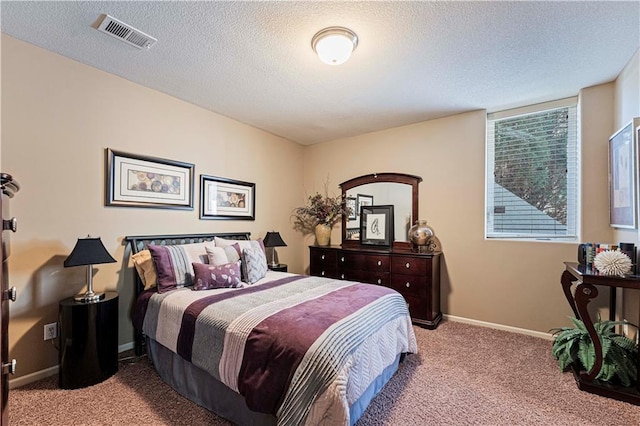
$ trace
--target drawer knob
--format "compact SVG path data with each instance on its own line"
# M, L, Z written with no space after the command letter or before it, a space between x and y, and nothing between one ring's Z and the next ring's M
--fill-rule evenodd
M405 265L406 269L410 269L410 265L411 266L409 262L408 261Z
M2 364L2 374L15 374L16 370L16 364L17 364L15 359L12 359L10 363L8 363Z
M6 230L10 230L15 233L17 230L17 219L14 217L9 220L3 220L3 231Z
M325 255L323 255L325 254L321 255L321 260L325 260Z
M321 276L325 276L325 271L321 271Z
M408 288L410 287L410 283L408 282L404 285Z
M4 291L2 295L2 300L9 300L15 302L17 297L17 290L15 286L14 286Z
M344 262L345 260L344 256L341 257L341 262Z
M343 274L341 274L341 279L344 280L345 279L345 275Z
M379 277L377 280L377 284L381 284L381 280Z
M377 265L377 266L381 266L382 264L381 260L378 260Z

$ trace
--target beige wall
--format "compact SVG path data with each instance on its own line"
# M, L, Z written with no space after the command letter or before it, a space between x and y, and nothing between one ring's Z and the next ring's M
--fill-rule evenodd
M610 135L625 125L635 117L640 117L640 50L638 50L617 78L615 84L615 118L614 125L610 130ZM618 294L624 294L622 314L620 319L626 319L636 324L640 324L640 291L626 290ZM614 230L615 241L620 241L633 242L640 248L640 241L637 230Z
M563 260L576 261L577 244L538 242L490 241L484 240L484 167L486 112L482 110L311 146L304 151L306 187L318 186L328 174L336 193L340 182L363 174L392 171L419 175L424 179L420 186L419 218L427 219L441 242L444 255L442 274L442 311L448 315L543 332L568 323L567 316L572 314L560 288L559 279L564 268ZM613 84L583 90L580 96L583 142L583 169L589 171L582 194L582 227L587 240L608 241L613 235L608 225L607 204L607 151L606 144L612 117L613 92ZM333 231L333 239L339 242L339 229Z
M12 236L12 252L9 263L11 284L18 288L18 301L11 305L10 352L18 361L18 377L57 365L57 352L50 342L43 342L43 324L57 321L58 301L80 291L85 280L83 267L63 269L62 262L74 246L77 238L88 235L99 236L118 263L98 265L93 285L100 290L117 290L120 294L119 343L132 343L132 330L129 313L132 302L132 275L122 241L125 235L249 231L258 238L270 230L279 230L288 247L278 248L279 257L295 272L302 270L302 239L291 227L288 216L304 195L301 183L303 147L227 118L6 36L2 36L2 170L13 175L23 187L11 204L12 214L19 218L19 232ZM122 151L190 162L196 165L195 206L194 211L104 207L104 149L108 147ZM200 173L256 183L256 221L215 221L198 219Z

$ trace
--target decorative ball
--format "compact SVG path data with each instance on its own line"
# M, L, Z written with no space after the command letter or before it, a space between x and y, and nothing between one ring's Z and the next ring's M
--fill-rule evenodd
M632 262L628 255L619 251L607 250L608 251L603 251L597 254L594 259L593 264L598 271L606 275L623 275L629 272L632 266Z

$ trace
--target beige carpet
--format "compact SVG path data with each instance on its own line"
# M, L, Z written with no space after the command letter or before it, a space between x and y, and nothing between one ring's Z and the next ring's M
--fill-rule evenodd
M357 425L375 425L640 425L640 407L579 391L570 373L561 374L550 354L551 341L452 322L445 322L435 331L415 327L420 354L409 356L397 373L374 400ZM61 390L57 388L57 377L48 378L9 392L9 419L11 425L229 425L229 423L181 397L161 381L147 360L143 359L134 363L121 362L119 373L103 383L81 390Z

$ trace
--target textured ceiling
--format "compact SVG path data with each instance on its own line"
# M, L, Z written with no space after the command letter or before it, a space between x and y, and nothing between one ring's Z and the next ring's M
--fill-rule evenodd
M146 2L142 1L14 2L0 2L1 32L302 144L309 144L355 135L477 109L497 110L576 95L579 89L614 80L640 45L640 2L310 2ZM322 28L335 25L348 27L359 35L359 44L350 61L335 68L321 63L310 47L311 37ZM104 12L159 39L150 50L138 50L92 28Z

